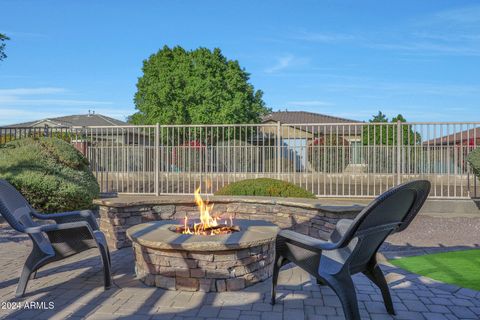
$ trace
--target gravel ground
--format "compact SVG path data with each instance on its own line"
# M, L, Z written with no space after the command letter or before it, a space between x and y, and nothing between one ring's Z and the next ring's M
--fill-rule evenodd
M400 233L390 236L381 248L382 253L388 258L402 256L464 249L471 248L480 248L480 217L454 217L450 218L419 215L406 230Z

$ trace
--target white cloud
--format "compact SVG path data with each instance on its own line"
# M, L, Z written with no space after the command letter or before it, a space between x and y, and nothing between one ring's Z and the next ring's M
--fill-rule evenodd
M358 37L351 34L339 33L326 33L314 32L302 31L292 34L290 37L291 39L312 42L322 42L327 43L347 41L353 40Z
M0 89L0 97L4 96L31 95L41 95L52 94L63 93L67 91L65 88L53 87L40 87L38 88L20 88L4 89Z
M412 41L401 44L374 44L368 45L373 48L392 50L396 50L413 53L426 54L436 54L451 55L474 56L480 56L480 47L474 47L467 45L461 45L452 43L450 44L443 44L431 42L416 41Z
M276 59L276 64L270 67L265 69L264 72L270 74L277 73L286 69L294 67L303 66L307 64L308 64L309 60L305 58L303 58L297 57L291 54L287 54Z
M59 94L64 94L70 91L66 90L68 89L56 87L40 87L36 88L22 88L0 89L0 107L23 106L63 106L67 107L70 106L93 105L109 105L113 103L106 101L75 99L67 99L62 96L58 97ZM45 98L40 98L37 96L49 96Z
M460 7L427 15L404 28L406 31L399 34L396 39L370 41L364 43L369 47L380 49L392 50L405 53L419 55L439 55L462 56L480 56L480 6L476 6Z
M330 80L323 83L308 87L311 90L321 90L327 92L339 92L353 94L361 93L364 98L366 95L381 97L397 95L427 95L450 96L454 97L457 96L463 97L469 95L478 95L480 92L480 84L465 84L425 82L395 82L381 81L373 78L363 77L339 77L334 80Z
M10 108L0 108L0 126L5 125L9 125L15 123L20 123L47 118L57 116L51 113L53 112L48 112L40 110L27 110L15 108L16 109Z
M286 55L288 56L281 57L277 59L277 63L273 66L266 69L265 70L266 73L274 73L280 71L289 67L292 63L294 59L293 55Z
M288 105L295 106L303 106L307 107L314 106L329 106L333 104L328 102L317 100L305 100L303 101L291 101L287 102Z
M113 103L108 101L87 100L65 99L22 99L14 97L0 97L0 106L4 105L15 106L66 106L78 106L101 105L110 105Z
M8 108L0 108L0 119L12 118L15 117L26 116L30 114L32 112L25 110L16 109Z
M318 32L307 30L298 30L284 36L285 39L317 43L326 43L330 44L341 43L349 43L350 45L363 46L374 49L389 50L410 55L437 56L443 55L456 56L480 56L480 5L475 5L455 8L448 10L433 12L403 26L401 30L388 29L365 33L356 32L352 33Z
M20 88L0 89L0 125L23 122L66 115L87 113L88 109L94 109L100 112L97 106L109 106L114 103L107 101L72 98L72 94L68 89L57 87L38 87L36 88ZM105 110L104 114L122 119L132 112L128 110L110 108Z
M71 107L69 108L55 108L47 110L40 108L32 109L34 108L4 108L0 107L0 126L32 121L49 118L53 118L75 114L86 114L89 109ZM124 121L125 121L128 116L134 113L134 109L120 108L90 108L95 111L95 113L104 115Z
M435 14L433 19L436 19L443 22L457 23L464 24L476 23L480 23L480 5L475 5L473 6L468 6L439 12Z

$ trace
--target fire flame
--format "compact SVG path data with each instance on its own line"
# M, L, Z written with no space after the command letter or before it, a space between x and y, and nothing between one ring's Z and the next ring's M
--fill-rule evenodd
M231 228L233 227L233 219L230 215L230 226L228 226L226 220L224 225L219 225L218 220L220 219L217 217L213 217L211 214L213 210L214 204L209 204L208 199L204 201L200 194L200 187L194 191L195 202L200 212L200 223L193 223L193 226L189 225L187 216L184 218L182 234L210 235L221 234L227 232L231 232Z
M200 223L193 223L193 232L190 228L188 224L188 217L185 217L184 222L184 227L183 234L201 234L205 233L210 228L218 226L218 222L216 217L212 217L211 213L213 210L214 204L209 204L208 198L205 202L202 198L200 194L200 187L194 191L195 202L200 212ZM214 233L213 228L210 234L213 235Z
M218 226L217 218L213 218L210 214L210 212L212 212L214 204L209 204L208 199L204 202L200 194L200 188L201 187L197 188L194 194L196 204L198 207L200 211L200 224L203 229L205 229L213 227Z

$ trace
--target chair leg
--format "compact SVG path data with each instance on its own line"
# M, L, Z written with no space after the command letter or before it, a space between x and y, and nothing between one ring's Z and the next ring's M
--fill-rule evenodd
M276 254L273 266L272 280L271 293L271 303L273 306L276 302L276 288L280 269L282 266L284 261L284 257L281 256Z
M106 246L108 255L108 259L110 267L111 270L111 257L110 252L108 246Z
M347 272L343 272L335 275L322 275L322 279L327 285L333 289L341 301L346 320L361 320L360 315L358 307L358 303L352 278Z
M25 264L22 271L17 287L15 295L17 298L22 297L25 293L27 284L30 279L31 273L31 266Z
M384 302L386 308L388 313L395 316L395 312L392 300L388 285L385 278L383 273L376 262L368 267L368 269L363 272L372 282L376 284L381 291Z
M112 269L111 266L111 258L109 249L107 244L105 244L105 248L107 255L108 261L109 267L110 265L110 270Z
M38 268L42 265L46 263L46 261L51 257L43 255L38 251L34 248L27 258L21 273L17 287L15 295L18 298L24 296L26 289L28 283L33 274L35 278L36 272Z
M103 265L104 277L104 284L105 290L106 290L110 289L112 281L111 278L111 269L108 248L102 244L98 244L100 245L98 247L100 252Z

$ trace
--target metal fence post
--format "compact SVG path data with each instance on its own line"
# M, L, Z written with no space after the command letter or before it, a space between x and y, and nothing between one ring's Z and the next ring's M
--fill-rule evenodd
M160 160L160 156L159 152L160 148L159 144L160 144L159 138L160 132L160 127L159 123L157 123L155 129L155 186L154 191L155 189L155 193L158 197L160 195L159 180Z
M278 120L277 125L277 179L280 179L281 169L281 124Z
M474 174L474 198L477 198L477 178Z
M400 184L401 182L401 164L402 166L401 159L401 147L402 141L401 136L402 128L401 121L399 120L397 120L397 142L396 140L397 146L397 184Z

